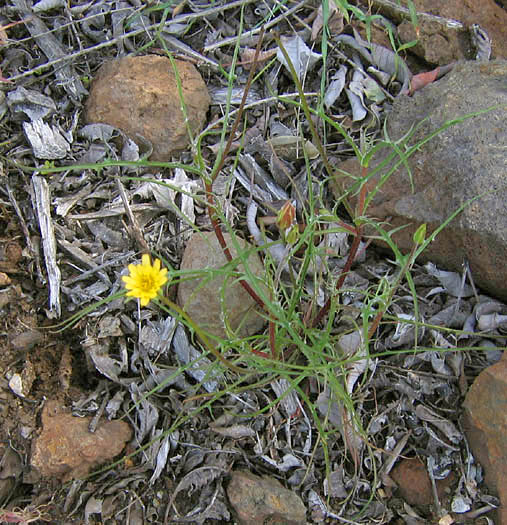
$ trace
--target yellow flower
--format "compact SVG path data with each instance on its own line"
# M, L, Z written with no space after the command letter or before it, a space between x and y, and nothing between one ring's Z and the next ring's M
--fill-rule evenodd
M129 271L129 276L122 276L125 286L128 291L126 295L130 297L135 297L139 299L142 307L146 306L150 300L156 297L160 289L168 280L166 275L168 270L164 268L161 269L161 263L159 259L155 259L152 266L149 254L143 254L142 259L142 263L139 265L130 264L128 267Z

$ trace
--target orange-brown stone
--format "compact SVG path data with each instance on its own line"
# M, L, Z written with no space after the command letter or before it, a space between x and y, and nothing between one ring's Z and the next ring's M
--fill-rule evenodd
M55 401L48 401L43 409L42 416L43 431L33 444L31 463L44 477L58 477L65 481L86 476L93 469L117 456L123 449L126 443L132 437L132 431L129 425L122 421L100 421L95 432L89 432L90 417L82 418L73 416Z
M507 525L507 382L507 354L505 350L502 359L497 363L483 370L473 383L467 394L464 405L465 410L464 425L466 435L473 453L480 463L484 467L486 483L491 490L497 493L500 499L501 506L498 512L499 518L498 523Z
M177 80L171 62L168 58L154 55L145 56L127 57L105 63L99 70L93 81L86 107L86 122L91 123L105 123L119 128L134 140L140 135L149 140L154 147L150 160L168 161L172 154L186 148L190 141L180 99ZM188 123L193 135L200 131L205 122L210 99L205 83L194 65L187 62L175 60L188 119Z

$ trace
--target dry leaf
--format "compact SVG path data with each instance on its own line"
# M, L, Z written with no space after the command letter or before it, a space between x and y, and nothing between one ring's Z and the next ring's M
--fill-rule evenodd
M489 36L485 30L481 28L478 24L473 24L471 28L471 38L474 45L477 51L475 59L477 61L488 61L490 58L492 50L492 42Z
M416 91L423 88L427 85L433 82L438 79L451 70L454 66L454 64L449 64L449 65L438 67L431 71L421 73L413 76L410 82L410 87L409 94L412 95Z
M35 4L32 8L34 13L40 13L66 6L65 0L41 0Z
M248 70L254 65L255 59L256 50L251 48L247 48L242 51L241 56L241 64L244 68L244 69ZM258 65L262 64L270 59L276 55L276 49L271 49L273 50L261 51L258 53L256 62Z
M290 136L278 136L268 139L268 143L271 145L278 156L287 160L295 160L299 158L304 158L304 152L310 159L314 159L319 156L319 152L312 142L309 141L298 136L288 135Z
M7 33L5 30L5 25L4 27L0 27L0 46L5 45L7 42L8 38Z
M323 56L312 51L305 43L301 37L297 36L290 38L282 38L282 43L300 82L302 82L305 76ZM290 72L291 70L281 49L278 49L277 54L277 58L286 68Z
M327 108L330 108L339 97L345 85L345 81L346 77L347 69L345 65L341 65L338 71L331 77L331 81L326 91L324 98L324 103Z
M213 426L212 429L215 432L223 436L232 438L233 439L241 439L247 437L255 437L255 431L251 428L246 425L236 424L234 425L221 427Z
M340 34L343 30L344 26L343 21L343 14L338 9L334 2L329 2L329 6L328 21L327 25L330 35ZM324 21L323 16L323 9L321 4L318 9L316 17L312 25L311 41L315 41L322 30Z
M181 0L174 8L172 12L172 17L174 18L180 14L183 10L186 4L187 4L187 0Z

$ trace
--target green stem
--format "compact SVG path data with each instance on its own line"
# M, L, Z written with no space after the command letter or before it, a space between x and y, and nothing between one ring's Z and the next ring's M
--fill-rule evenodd
M377 314L368 331L368 339L372 338L380 323L380 322L384 315L392 300L392 298L402 279L405 274L411 267L415 259L414 257L417 246L415 244L410 253L406 258L406 261L399 273L389 292L385 305Z
M247 372L246 370L236 366L231 363L226 359L223 356L215 347L208 338L203 331L190 317L181 307L166 297L159 295L158 299L162 301L167 307L179 314L185 321L188 326L193 329L208 351L214 355L222 364L234 372L243 374Z
M309 106L302 86L290 57L279 37L275 37L275 40L287 63L291 74L292 79L295 85L299 95L302 108L306 118L313 140L318 151L327 173L330 177L334 177L336 171L330 164L326 151L314 124ZM353 217L352 210L348 201L344 198L343 204L350 216Z
M357 224L355 226L354 233L354 237L346 263L335 286L335 293L331 294L324 305L313 320L311 326L316 327L328 312L332 301L341 288L355 260L362 239L363 231L363 225L360 218L364 215L366 194L367 190L366 184L367 168L363 165L361 175L363 182L361 187L355 214Z

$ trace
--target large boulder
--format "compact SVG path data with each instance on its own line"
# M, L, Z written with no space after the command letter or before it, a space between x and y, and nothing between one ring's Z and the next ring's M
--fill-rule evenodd
M391 227L409 225L394 235L394 239L403 252L411 250L413 233L421 223L427 223L429 233L433 231L458 208L472 198L482 196L473 202L440 233L423 255L422 260L430 260L446 268L461 271L464 260L469 261L475 283L493 295L503 299L507 299L507 106L507 61L483 62L460 62L447 76L417 92L412 98L403 96L396 99L387 121L387 131L391 140L399 140L417 124L415 132L409 143L415 144L448 121L495 106L495 108L453 125L434 137L407 160L413 176L414 192L406 168L402 165L395 171L375 196L367 212L368 216L389 221ZM358 176L360 172L358 161L350 159L338 166L339 173L330 185L338 198L357 180L345 173ZM393 150L389 148L380 150L370 163L369 170L375 169ZM368 181L368 188L373 189L387 169L383 168Z

